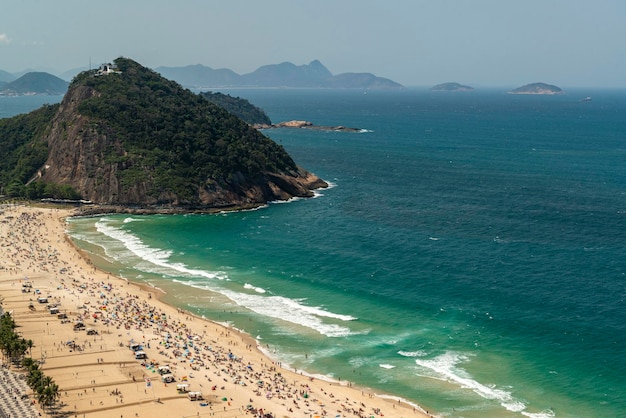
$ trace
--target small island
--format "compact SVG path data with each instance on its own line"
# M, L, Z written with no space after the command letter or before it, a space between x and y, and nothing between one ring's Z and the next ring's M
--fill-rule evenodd
M555 95L564 94L563 90L557 86L538 82L540 83L533 83L525 85L509 92L509 94L524 94L547 95Z
M433 86L430 90L433 91L444 91L463 92L472 91L475 89L470 86L465 85L455 82L448 82Z
M340 126L326 126L314 125L311 121L297 120L288 121L272 124L254 124L252 125L255 129L260 130L268 129L285 128L310 129L313 130L333 131L352 132L365 132L365 130L358 128L347 127L339 125Z

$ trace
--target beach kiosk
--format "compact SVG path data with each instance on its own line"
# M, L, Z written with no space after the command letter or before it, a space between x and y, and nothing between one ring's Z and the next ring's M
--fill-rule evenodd
M192 401L202 400L203 398L202 393L200 392L189 392L188 395L189 400Z
M171 374L171 370L170 370L169 366L165 365L158 367L158 372L160 375Z
M138 350L140 351L135 351L135 358L136 360L140 360L147 359L147 355L144 351Z
M176 388L179 393L185 393L189 391L189 385L187 384L177 384Z
M172 374L165 374L161 376L161 381L164 383L171 383L175 381L174 375Z

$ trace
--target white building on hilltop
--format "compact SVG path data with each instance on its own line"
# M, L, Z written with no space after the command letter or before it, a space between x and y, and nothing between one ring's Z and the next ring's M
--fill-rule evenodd
M119 74L122 72L118 70L117 71L117 66L115 64L107 63L100 65L100 66L95 75L96 76L100 76L112 74Z

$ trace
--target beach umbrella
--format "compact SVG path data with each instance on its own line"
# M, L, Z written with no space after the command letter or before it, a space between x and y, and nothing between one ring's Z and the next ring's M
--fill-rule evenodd
M225 396L224 398L223 396L222 401L227 401L228 400Z

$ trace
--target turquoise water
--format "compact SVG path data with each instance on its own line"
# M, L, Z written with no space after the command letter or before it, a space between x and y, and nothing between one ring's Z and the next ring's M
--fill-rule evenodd
M70 232L76 242L91 252L98 265L130 279L145 281L168 291L168 301L215 320L229 323L253 335L274 356L296 368L349 381L413 401L445 417L626 417L626 390L623 383L626 370L626 169L626 91L569 92L566 96L511 96L495 90L465 94L436 94L423 90L372 92L285 90L238 90L230 93L248 98L265 109L273 120L306 119L320 125L343 125L368 129L362 133L274 130L265 132L286 148L298 163L332 183L315 198L271 205L255 211L212 215L162 216L110 216L72 220ZM591 103L579 99L592 94Z

